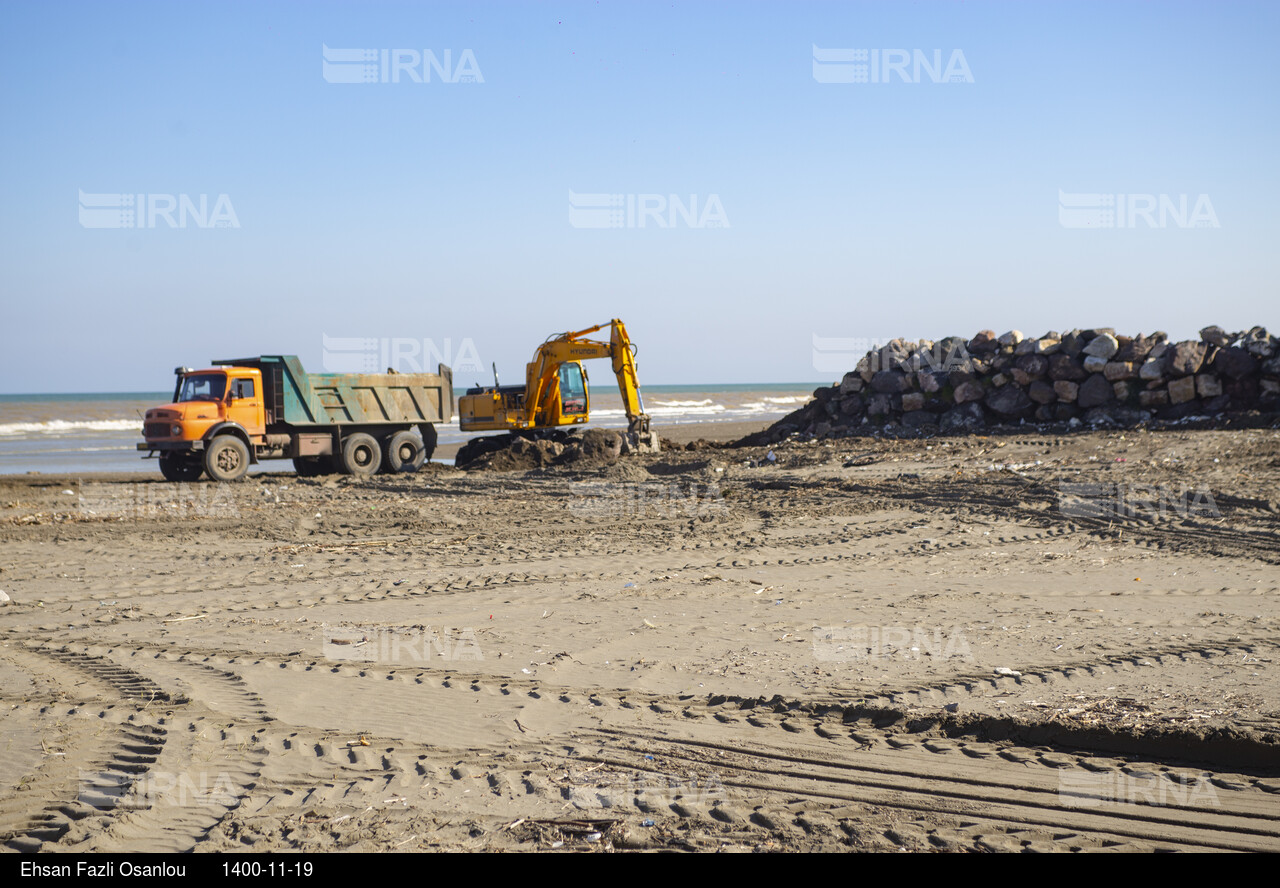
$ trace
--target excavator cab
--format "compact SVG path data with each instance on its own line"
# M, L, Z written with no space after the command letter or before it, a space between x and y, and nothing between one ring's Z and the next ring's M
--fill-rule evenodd
M578 362L562 364L559 370L559 380L561 411L562 416L585 416L589 414L589 401L585 368Z

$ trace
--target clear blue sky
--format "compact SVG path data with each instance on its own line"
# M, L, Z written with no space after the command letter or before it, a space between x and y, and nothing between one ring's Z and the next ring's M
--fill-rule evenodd
M165 389L173 366L247 354L295 353L320 370L323 336L468 341L511 382L546 335L621 316L639 345L642 383L825 381L814 365L812 337L918 337L1101 325L1187 337L1206 324L1279 328L1280 182L1277 172L1280 3L645 3L6 3L0 6L0 105L4 120L0 255L0 392ZM93 228L83 225L78 194L226 195L240 227ZM1208 196L1218 227L1071 228L1061 222L1059 193ZM814 76L814 48L961 51L973 82L827 83ZM321 48L471 52L483 82L341 83L325 80ZM717 197L729 227L666 226L583 228L571 224L569 193Z

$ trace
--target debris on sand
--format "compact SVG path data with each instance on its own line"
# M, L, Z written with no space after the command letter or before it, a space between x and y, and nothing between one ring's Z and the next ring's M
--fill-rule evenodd
M517 433L473 438L458 451L455 461L456 467L468 470L512 471L571 465L583 468L614 465L622 457L635 453L659 451L658 436L652 433L644 436L609 429L590 429L582 433L558 430L533 436Z

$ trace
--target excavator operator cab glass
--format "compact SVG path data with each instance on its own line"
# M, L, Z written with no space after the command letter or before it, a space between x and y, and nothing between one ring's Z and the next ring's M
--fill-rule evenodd
M561 406L561 415L583 415L587 413L587 393L582 365L578 363L566 363L559 368L559 375Z

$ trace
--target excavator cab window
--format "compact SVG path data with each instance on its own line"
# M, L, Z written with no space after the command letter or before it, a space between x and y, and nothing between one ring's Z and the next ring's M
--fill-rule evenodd
M559 369L561 408L562 415L581 415L587 413L587 393L582 365L576 362L563 364Z

